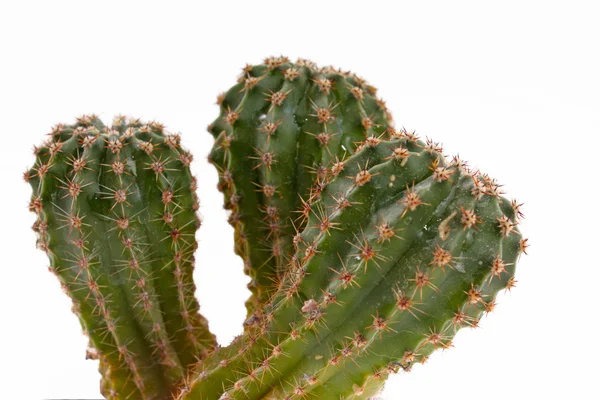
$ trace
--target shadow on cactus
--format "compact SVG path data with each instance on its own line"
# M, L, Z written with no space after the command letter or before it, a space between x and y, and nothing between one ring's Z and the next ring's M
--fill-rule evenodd
M514 287L515 263L528 246L518 230L520 204L504 199L497 183L487 175L471 170L459 158L446 158L437 142L420 140L415 133L394 130L382 101L374 99L375 90L355 75L281 58L268 58L262 66L245 67L241 82L220 99L221 115L210 127L216 139L210 158L220 171L220 184L235 227L237 253L244 259L247 271L254 279L244 332L226 347L217 347L193 296L194 286L191 276L197 226L195 185L188 168L191 156L179 147L178 135L167 135L160 125L120 119L109 129L94 117L82 117L76 125L55 128L51 141L38 150L36 165L26 175L34 190L30 208L38 214L39 247L48 252L53 269L63 284L101 362L103 393L107 398L176 399L366 399L379 393L388 375L425 361L434 350L448 347L459 328L477 326L481 316L494 310L497 292Z

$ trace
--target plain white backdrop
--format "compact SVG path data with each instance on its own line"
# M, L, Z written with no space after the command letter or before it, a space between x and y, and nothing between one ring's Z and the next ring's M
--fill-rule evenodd
M48 258L34 247L33 216L26 210L31 190L22 180L22 173L33 161L32 146L41 142L53 123L68 122L83 113L97 113L108 122L118 113L164 122L170 130L182 132L184 145L197 156L192 168L199 181L203 225L200 230L195 279L202 310L223 346L242 330L247 282L240 259L233 254L232 233L217 189L217 172L205 160L213 140L204 128L217 116L216 95L230 87L245 63L259 63L269 55L309 58L320 64L351 69L375 85L393 113L396 124L442 142L447 153L455 153L502 182L508 195L524 202L525 220L520 227L531 243L530 255L521 259L517 272L517 289L499 296L497 310L483 320L480 329L460 331L452 349L435 353L427 364L390 379L382 396L391 400L403 398L454 399L599 398L598 287L600 277L597 155L600 144L600 11L595 1L436 1L216 1L208 2L102 1L15 1L0 2L0 256L2 260L0 275L0 399L99 398L97 362L85 360L86 340L56 279L47 270Z

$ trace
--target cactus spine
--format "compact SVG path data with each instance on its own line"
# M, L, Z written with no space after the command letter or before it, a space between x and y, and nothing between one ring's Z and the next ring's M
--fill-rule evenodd
M38 246L48 254L51 271L58 277L64 290L73 302L73 310L78 316L92 347L89 354L100 359L100 370L103 374L102 391L106 398L167 399L186 376L190 365L215 345L215 338L208 330L206 319L199 315L192 274L196 244L194 236L200 222L196 215L198 204L195 192L196 183L189 170L191 155L180 147L178 134L166 134L162 124L117 118L109 129L96 116L83 116L73 125L57 125L50 134L50 139L41 147L35 149L36 163L24 176L34 190L29 209L38 215L34 228L38 235Z
M457 159L447 162L439 145L430 141L423 143L413 133L399 132L384 140L366 140L355 155L344 161L341 170L329 174L319 196L311 197L307 226L295 239L296 253L277 291L265 307L262 318L231 346L208 357L181 395L181 399L253 399L264 398L291 399L309 397L328 399L366 399L377 392L388 374L425 360L434 349L449 347L457 329L467 326L475 327L482 314L494 309L496 292L514 285L514 269L517 258L526 245L517 229L519 206L502 198L497 184L485 175L469 171L463 162Z
M367 138L377 138L388 128L390 116L383 102L375 97L377 91L356 75L331 68L319 68L313 63L304 59L292 64L286 57L273 57L265 60L264 64L245 67L237 85L219 97L220 115L209 128L216 141L209 158L220 172L219 189L225 193L225 206L233 211L229 220L235 229L235 251L244 259L246 272L253 278L248 288L254 293L247 303L249 314L260 311L260 307L273 293L293 253L293 236L302 226L307 215L302 210L312 196L318 195L329 171L339 161L356 150L357 145Z

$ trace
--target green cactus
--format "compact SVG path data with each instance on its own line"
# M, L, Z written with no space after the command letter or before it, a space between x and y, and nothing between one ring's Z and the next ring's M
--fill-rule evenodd
M102 393L109 399L203 400L232 399L367 399L380 391L388 375L425 361L436 348L448 348L458 328L477 326L482 315L494 310L497 292L514 287L515 265L528 246L517 227L522 216L519 202L506 200L493 178L470 169L458 158L446 159L439 143L419 140L416 134L392 129L387 111L370 86L352 74L317 68L306 60L293 64L283 57L267 59L264 65L245 68L241 82L220 99L222 115L210 128L217 139L210 158L220 171L220 182L236 233L236 252L242 256L253 279L244 333L226 347L218 348L194 297L193 268L196 232L198 228L196 182L188 170L192 155L181 148L178 135L166 134L163 125L118 117L109 129L96 116L84 116L73 125L59 125L51 132L49 141L36 150L36 163L24 176L34 189L29 209L37 214L38 247L45 251L90 341L89 358L99 359Z
M347 156L354 153L357 146L368 138L377 138L389 128L391 118L383 102L376 98L376 90L362 79L349 72L341 72L330 67L318 68L311 62L303 60L291 64L286 57L273 57L265 60L264 64L245 67L238 83L218 98L220 115L209 128L216 141L209 158L219 171L219 189L225 193L225 207L231 209L230 223L235 227L235 251L245 261L245 270L252 278L249 287L253 295L247 302L248 313L260 312L260 307L273 293L293 253L293 235L303 228L307 214L302 212L301 206L317 195L326 182L328 171Z
M192 155L180 147L179 134L165 134L163 126L157 123L147 124L118 117L109 129L95 116L83 116L73 125L58 125L51 132L49 141L35 149L36 163L24 176L34 190L29 208L38 215L34 228L38 235L38 246L48 254L51 271L58 277L65 292L73 300L73 308L90 340L89 357L100 358L100 370L103 375L102 392L108 399L169 399L193 364L216 344L204 318L198 313L199 307L194 295L195 287L192 278L196 242L194 236L200 222L196 215L198 204L195 192L196 183L189 170Z
M295 255L276 292L265 306L262 315L231 345L208 356L181 391L180 399L296 399L308 398L331 399L366 399L379 391L387 375L400 369L409 370L414 363L423 362L434 349L449 347L456 331L463 327L476 327L481 315L494 309L496 293L513 287L515 263L527 244L516 227L520 216L519 203L504 200L497 184L487 176L470 171L458 157L446 162L439 145L431 141L423 143L413 133L399 132L386 139L365 140L356 154L344 161L338 171L329 171L320 195L310 198L308 221L304 230L294 237Z

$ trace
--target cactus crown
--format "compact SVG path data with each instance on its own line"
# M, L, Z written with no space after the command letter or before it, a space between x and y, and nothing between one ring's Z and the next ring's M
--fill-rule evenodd
M209 158L217 168L236 237L235 251L244 259L246 271L253 278L244 333L226 347L218 348L194 297L193 269L198 202L195 194L196 182L188 169L193 156L181 148L178 134L168 134L162 125L117 117L110 128L93 115L79 118L75 124L55 126L44 146L35 149L36 163L24 176L34 189L29 209L37 214L38 246L50 256L50 270L59 278L90 341L89 355L99 358L103 393L109 399L327 399L366 399L378 393L388 375L424 362L435 349L450 347L457 329L477 326L481 317L494 309L497 292L514 287L516 262L528 246L517 226L522 216L519 202L507 200L493 178L469 168L459 157L447 158L438 142L420 140L415 133L394 130L384 103L375 97L375 89L353 74L277 56L257 66L247 66L237 85L218 98L222 115L209 127L216 141Z

